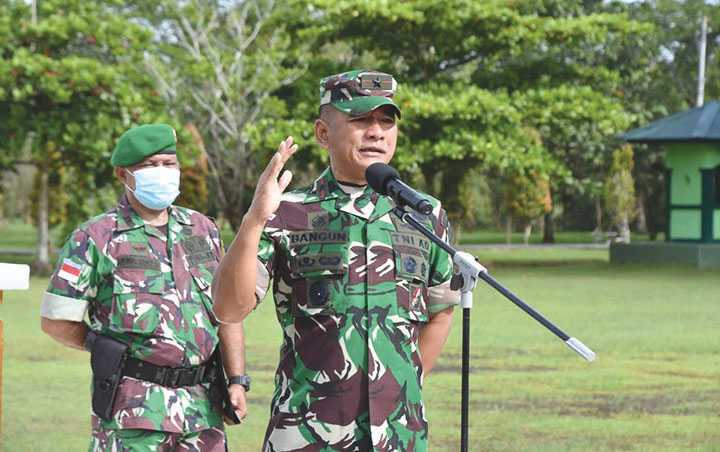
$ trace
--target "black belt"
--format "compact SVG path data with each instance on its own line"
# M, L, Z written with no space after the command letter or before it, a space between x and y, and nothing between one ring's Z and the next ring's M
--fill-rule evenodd
M175 388L213 382L218 375L211 361L200 365L188 367L168 367L158 366L148 362L136 358L128 357L123 368L123 376L126 376L158 384L167 387Z

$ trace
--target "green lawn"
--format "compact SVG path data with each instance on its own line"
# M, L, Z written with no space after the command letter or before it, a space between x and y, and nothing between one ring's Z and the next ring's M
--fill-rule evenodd
M599 451L622 450L651 451L720 451L720 272L703 272L687 267L609 266L595 250L482 250L481 260L489 264L494 276L571 335L576 336L598 353L597 363L584 362L555 337L489 287L478 288L472 313L471 450L510 451ZM29 292L7 292L0 314L5 321L5 358L3 430L6 451L84 450L87 446L89 430L89 380L88 355L56 345L39 331L38 309L47 280L34 278ZM259 450L266 422L280 335L271 303L267 300L247 321L248 368L254 380L247 423L228 429L232 451ZM435 371L425 381L432 450L453 451L459 449L460 399L460 314L458 310L451 337ZM554 252L549 265L543 263L548 251Z
M0 248L34 248L37 242L36 229L31 225L19 222L9 222L3 225L0 225Z
M459 235L459 242L462 244L481 244L506 243L506 235L505 231L480 230L471 230L467 231L461 231ZM555 235L556 243L560 244L577 243L594 243L592 231L558 231ZM542 243L542 233L534 230L530 237L529 243L534 244ZM513 244L523 244L523 234L520 232L516 232L511 235ZM633 232L631 236L633 241L645 241L649 240L648 235ZM664 240L664 235L660 234L657 240Z

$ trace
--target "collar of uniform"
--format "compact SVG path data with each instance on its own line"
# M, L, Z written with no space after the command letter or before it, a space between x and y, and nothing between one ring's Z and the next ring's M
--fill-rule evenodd
M178 223L184 225L191 226L193 225L190 213L184 208L176 206L171 206L170 211L170 216Z
M368 221L373 222L381 218L392 211L396 206L395 202L389 196L378 195L377 201L374 208L373 212ZM391 226L391 222L387 223Z
M348 197L348 195L342 190L329 167L323 171L323 172L314 182L312 187L302 203L306 204L344 197Z
M135 211L130 204L126 194L123 194L117 206L117 230L120 231L132 230L144 226L145 222Z
M350 195L344 192L332 173L331 168L327 167L323 172L315 181L312 187L303 201L304 204L319 202L330 199L340 199L345 198L350 199ZM374 208L371 213L366 219L371 222L381 218L395 208L395 204L389 197L376 194L377 198ZM364 194L372 194L373 190L368 185L363 191ZM354 211L349 213L358 214Z

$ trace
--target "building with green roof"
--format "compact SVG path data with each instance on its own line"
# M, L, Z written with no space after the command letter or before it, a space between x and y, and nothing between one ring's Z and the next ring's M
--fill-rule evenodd
M622 136L628 143L656 144L664 146L666 167L667 228L665 232L666 243L612 244L610 256L612 262L685 262L704 267L720 267L720 102L714 101L692 109L658 120L640 128L629 131Z

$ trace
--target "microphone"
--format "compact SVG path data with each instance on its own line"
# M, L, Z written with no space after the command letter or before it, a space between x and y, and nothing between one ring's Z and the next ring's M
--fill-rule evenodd
M372 163L366 170L365 175L368 184L377 192L390 197L400 206L407 206L423 214L428 215L432 212L432 205L416 191L401 181L398 173L395 169L388 165L380 162Z

